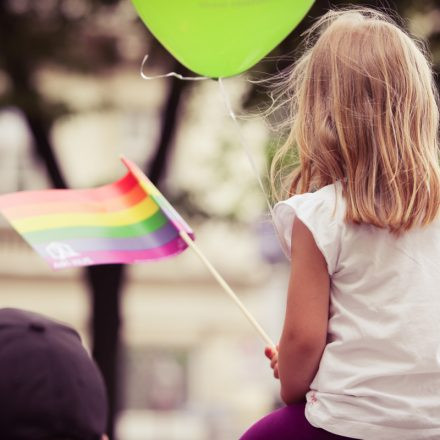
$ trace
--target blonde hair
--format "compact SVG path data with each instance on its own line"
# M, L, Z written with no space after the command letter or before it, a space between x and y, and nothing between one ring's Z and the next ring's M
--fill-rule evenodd
M282 78L273 92L276 103L287 103L290 109L287 121L290 131L286 141L275 155L271 167L271 182L276 198L315 190L332 183L341 182L346 203L346 221L357 224L364 223L387 229L398 235L416 225L426 225L433 221L439 211L440 201L440 172L438 152L438 134L439 116L436 91L431 68L425 56L425 49L405 33L387 16L374 10L363 7L327 12L306 34L306 50L287 72L282 73ZM286 159L296 147L300 164L286 176L284 171Z

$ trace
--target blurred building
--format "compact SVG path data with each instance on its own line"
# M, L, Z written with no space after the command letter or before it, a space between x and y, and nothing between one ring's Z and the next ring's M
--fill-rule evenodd
M263 342L195 255L188 250L179 257L160 262L131 266L123 294L123 351L121 355L121 409L117 427L118 440L229 440L237 437L248 425L271 409L277 397L277 387L263 354ZM176 141L174 157L166 180L167 188L184 188L214 215L207 222L188 218L196 232L198 244L275 341L279 337L286 280L286 267L279 263L279 249L273 249L274 238L266 223L258 222L264 206L246 157L237 142L237 133L228 119L215 82L205 84L186 100L185 118ZM124 170L117 159L122 152L144 166L157 136L160 102L165 82L143 82L137 75L120 72L91 84L89 78L76 77L60 72L45 72L41 80L48 93L60 93L79 112L61 120L54 129L53 136L57 154L71 187L86 187L107 183L121 176ZM0 225L0 303L4 306L16 306L44 313L69 323L78 329L89 347L89 295L80 269L53 272L2 219ZM0 113L1 193L48 187L45 171L32 155L31 141L20 114L12 108ZM259 151L268 136L263 125L253 120L244 123L243 132L255 151L257 163L262 162ZM239 99L244 85L236 81L229 84L232 100ZM235 212L239 221L226 221L229 212ZM99 105L104 98L113 102L105 108ZM84 91L69 95L66 90Z

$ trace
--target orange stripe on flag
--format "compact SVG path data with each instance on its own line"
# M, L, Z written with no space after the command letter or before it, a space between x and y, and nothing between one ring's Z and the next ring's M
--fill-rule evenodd
M3 209L4 212L10 219L15 220L31 217L38 215L42 215L68 213L97 213L112 212L126 209L137 204L148 196L140 186L136 186L127 193L100 201L83 200L61 202L63 201L11 206Z

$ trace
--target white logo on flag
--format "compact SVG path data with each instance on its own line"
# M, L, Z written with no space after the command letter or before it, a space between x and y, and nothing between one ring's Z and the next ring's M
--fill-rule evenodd
M71 246L65 243L59 242L52 242L44 248L51 258L55 260L65 260L73 257L77 257L81 255L74 251Z

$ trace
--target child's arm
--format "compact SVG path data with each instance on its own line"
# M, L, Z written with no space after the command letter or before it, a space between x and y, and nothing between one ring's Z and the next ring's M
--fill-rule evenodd
M292 260L285 319L283 330L279 345L278 362L278 367L281 384L281 398L287 405L303 400L317 371L322 353L326 344L329 303L330 280L327 268L326 260L318 248L311 233L303 223L296 218L293 225L291 247Z

